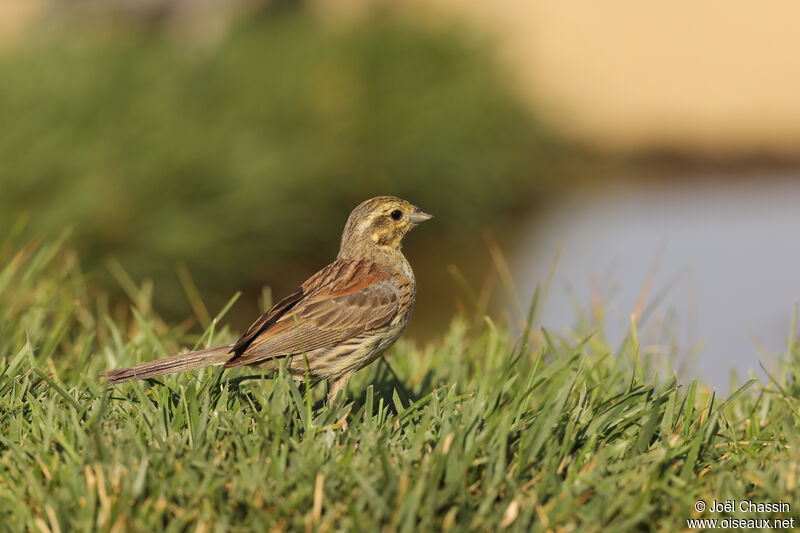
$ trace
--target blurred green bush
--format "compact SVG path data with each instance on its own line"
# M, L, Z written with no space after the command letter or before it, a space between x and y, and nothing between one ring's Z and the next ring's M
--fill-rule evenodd
M108 257L117 257L134 279L154 278L157 304L165 311L186 312L188 305L175 275L175 263L185 262L211 306L220 304L236 289L261 286L300 263L324 264L335 252L346 215L359 201L377 194L398 194L436 214L440 231L459 232L482 225L504 211L524 204L538 185L548 137L507 92L484 44L454 31L434 32L377 16L349 28L332 28L295 9L240 20L217 39L186 39L172 31L146 24L79 24L30 39L0 54L0 230L7 231L25 214L29 233L51 235L71 226L85 268L102 271Z

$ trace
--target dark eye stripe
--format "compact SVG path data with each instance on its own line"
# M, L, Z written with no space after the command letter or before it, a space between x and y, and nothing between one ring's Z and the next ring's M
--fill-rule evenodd
M398 210L393 210L390 215L392 219L396 220L400 220L402 217L402 211Z

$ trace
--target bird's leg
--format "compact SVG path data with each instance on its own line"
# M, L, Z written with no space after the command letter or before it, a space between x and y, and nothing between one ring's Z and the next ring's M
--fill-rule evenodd
M333 406L339 392L344 390L352 374L347 374L336 379L332 385L328 395L328 405ZM337 423L337 425L341 425L343 431L347 431L349 427L347 420L350 410L350 408L344 415Z
M349 381L351 374L347 374L340 377L335 380L332 385L328 395L328 404L332 406L339 392L343 390L346 386Z

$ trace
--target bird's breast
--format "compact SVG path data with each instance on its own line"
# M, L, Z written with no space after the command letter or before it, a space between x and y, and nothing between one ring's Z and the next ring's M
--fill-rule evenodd
M408 261L401 255L402 260L399 265L397 276L394 277L397 281L397 287L399 294L399 300L398 311L391 323L392 326L400 326L404 327L410 316L414 306L416 291L416 284L414 274Z

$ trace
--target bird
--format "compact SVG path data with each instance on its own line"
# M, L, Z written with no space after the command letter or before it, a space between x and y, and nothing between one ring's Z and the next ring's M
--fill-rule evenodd
M327 380L329 384L328 403L332 404L355 372L378 359L398 338L405 329L413 310L416 294L416 283L413 271L401 248L404 236L419 223L431 219L432 215L404 200L393 196L379 196L362 202L349 215L342 234L340 249L335 260L312 276L296 290L274 305L252 324L236 342L177 355L99 374L108 386L138 379L146 379L221 364L227 369L247 365L275 371L282 361L293 378L302 381L308 376L311 381Z

